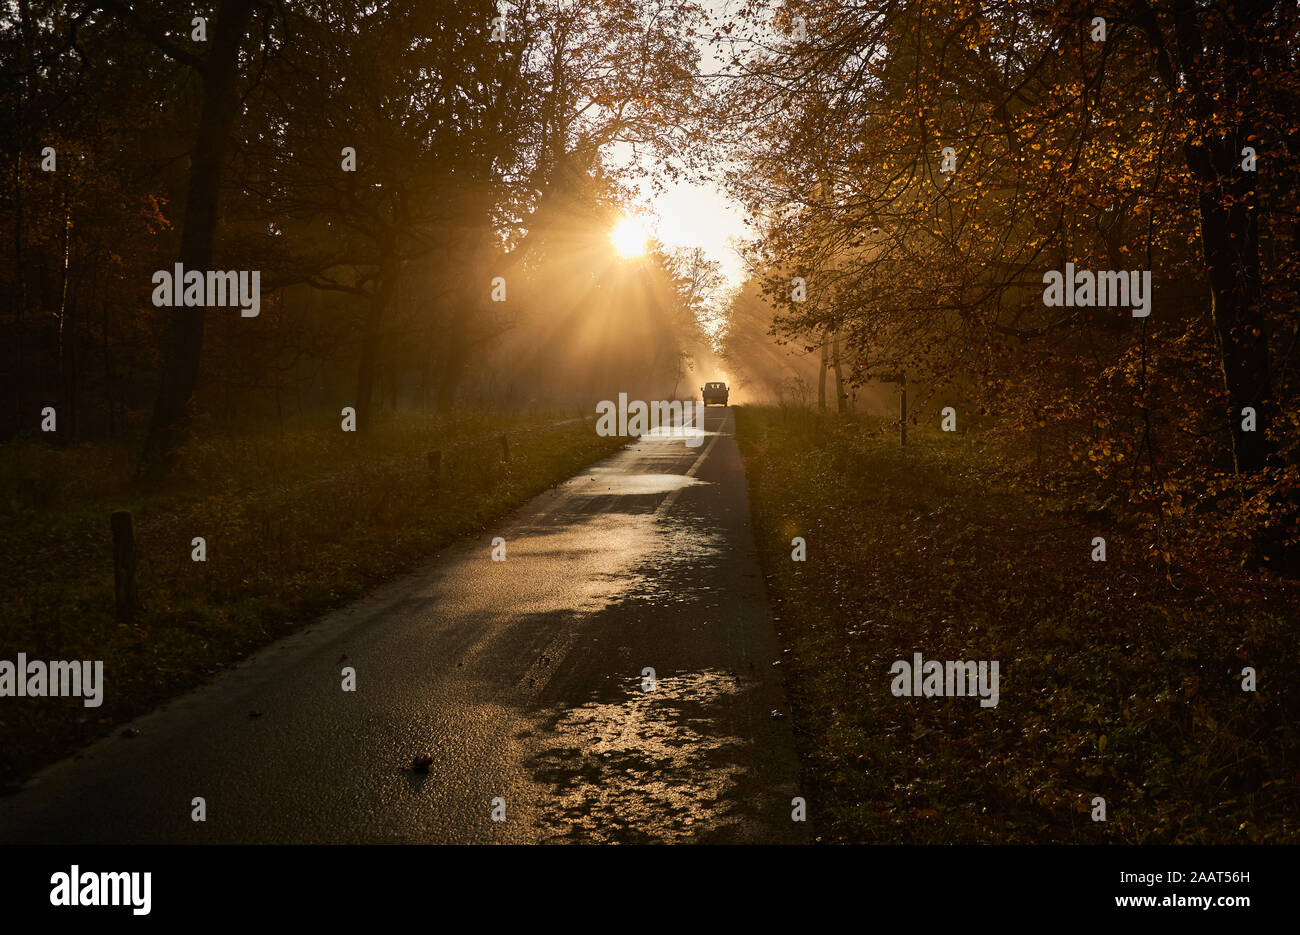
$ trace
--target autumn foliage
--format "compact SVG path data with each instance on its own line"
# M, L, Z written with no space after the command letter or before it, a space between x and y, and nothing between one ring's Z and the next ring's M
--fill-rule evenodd
M1041 474L1060 478L1068 499L1142 518L1153 559L1170 563L1215 544L1287 572L1295 555L1297 188L1296 8L1285 2L1086 4L868 3L790 0L772 17L756 2L748 12L777 36L770 44L736 48L746 76L726 96L737 161L730 188L762 222L753 246L753 267L776 313L776 333L811 350L838 338L855 384L887 372L908 374L917 419L937 422L939 407L955 406L965 427L980 425L1005 434ZM1071 263L1081 270L1151 271L1155 292L1149 317L1135 317L1127 308L1051 307L1043 301L1043 275ZM792 299L791 277L808 280L807 301Z

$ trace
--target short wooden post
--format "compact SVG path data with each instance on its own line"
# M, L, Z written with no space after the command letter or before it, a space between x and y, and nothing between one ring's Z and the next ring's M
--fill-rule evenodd
M136 554L132 515L126 511L116 511L111 514L110 522L113 544L115 583L115 618L122 622L131 622L138 609L138 598L136 586Z
M510 461L510 450L507 436L503 434L500 437L500 441L502 452L502 460L508 462Z

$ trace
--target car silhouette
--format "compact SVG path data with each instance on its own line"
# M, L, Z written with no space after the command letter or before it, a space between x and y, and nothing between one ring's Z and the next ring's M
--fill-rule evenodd
M713 401L725 406L728 404L729 389L725 383L721 382L707 382L701 389L704 405L708 407Z

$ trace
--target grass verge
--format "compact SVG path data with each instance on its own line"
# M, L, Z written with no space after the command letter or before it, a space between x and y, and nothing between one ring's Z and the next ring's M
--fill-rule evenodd
M30 772L174 696L327 610L362 594L458 538L483 529L489 522L618 448L625 439L597 437L591 421L544 413L506 414L464 412L442 419L409 415L381 420L367 437L340 432L337 421L271 434L228 436L201 430L183 454L171 486L142 495L131 491L127 451L105 444L62 450L33 442L12 442L0 455L1 556L8 577L0 605L0 659L103 660L106 686L103 706L86 709L81 698L0 699L0 782L12 785ZM135 519L142 612L130 625L114 620L114 586L109 514L130 509ZM427 453L441 450L442 479L436 490L430 480ZM192 561L192 539L206 539L207 561ZM508 437L509 461L504 459L500 436Z
M1207 557L1202 567L1167 570L1134 524L1099 525L1032 486L991 442L972 436L909 432L908 448L872 420L839 421L804 410L738 408L737 430L748 473L754 528L774 609L812 818L820 841L898 843L1290 843L1300 838L1300 649L1296 636L1300 597L1295 584L1258 577ZM1000 704L986 709L973 697L894 697L889 666L916 653L930 660L1000 660ZM795 535L807 539L807 561L790 559ZM1242 669L1258 672L1258 691L1242 691ZM1107 561L1091 560L1095 536L1107 539ZM1094 798L1105 798L1106 821L1093 821Z

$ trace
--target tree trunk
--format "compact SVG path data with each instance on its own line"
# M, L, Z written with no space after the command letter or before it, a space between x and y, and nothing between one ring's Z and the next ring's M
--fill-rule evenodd
M70 298L71 261L70 256L70 221L66 188L63 199L63 219L61 245L62 254L58 322L59 361L60 379L59 391L60 439L67 443L75 443L78 435L77 366L77 323L75 294Z
M108 302L104 301L100 292L98 276L92 270L92 290L95 301L100 309L101 323L101 349L103 361L105 393L107 408L108 430L109 439L119 438L118 407L118 388L112 361L110 345L110 318L108 308Z
M837 409L837 413L842 414L846 411L847 402L843 384L840 353L840 345L837 333L833 340L832 362L835 378L835 386Z
M1241 197L1226 208L1218 191L1208 190L1200 195L1201 238L1211 289L1213 319L1218 333L1223 378L1230 405L1229 421L1233 443L1234 464L1238 473L1255 473L1264 468L1274 451L1267 434L1274 417L1268 335L1261 306L1257 216L1253 187L1249 181L1250 173L1237 172L1246 179L1227 178L1220 181L1221 188ZM1256 431L1242 431L1242 408L1254 408L1258 425Z
M1261 82L1272 81L1264 50L1277 38L1270 35L1270 0L1228 0L1216 8L1213 21L1204 20L1194 0L1178 0L1172 5L1173 29L1168 39L1149 3L1135 5L1136 19L1148 37L1157 73L1171 94L1186 94L1191 115L1201 126L1200 134L1183 145L1185 161L1200 184L1199 207L1203 256L1211 287L1213 319L1217 333L1222 374L1229 403L1228 415L1236 473L1246 475L1258 473L1278 457L1268 433L1277 425L1277 408L1273 399L1268 330L1261 299L1256 172L1242 169L1242 150L1260 120L1249 116ZM1271 499L1272 528L1256 534L1252 559L1278 568L1295 559L1295 550L1286 550L1282 531L1298 507L1286 498L1275 496ZM1216 117L1222 102L1247 102L1246 115L1227 133ZM1242 408L1255 409L1256 430L1242 431ZM1218 18L1232 26L1223 30Z
M828 365L828 346L824 341L821 348L820 357L819 375L818 386L818 408L823 412L826 408L826 385Z
M356 392L357 431L364 434L369 431L372 414L376 366L379 354L383 323L396 288L400 268L395 239L390 237L385 247L378 280L371 298L371 304L364 321L361 339L361 351Z
M1237 151L1230 138L1188 151L1188 161L1205 186L1199 198L1202 246L1211 289L1212 312L1219 343L1221 367L1229 408L1227 415L1232 441L1234 469L1238 475L1255 475L1277 460L1277 448L1269 433L1278 425L1278 411L1273 395L1268 326L1262 307L1258 225L1254 173L1241 171ZM1283 496L1270 497L1271 526L1257 530L1253 538L1251 562L1284 571L1293 571L1298 555L1285 544L1285 528L1298 506ZM1255 430L1243 430L1243 409L1255 410Z
M442 334L444 351L441 372L439 373L435 401L435 412L440 415L448 413L454 408L461 383L472 352L471 335L472 322L482 313L486 297L483 292L470 285L471 276L452 296L453 306L448 309L449 315ZM467 251L463 261L467 269L480 270L488 267L484 261L485 249L480 240L474 247Z
M209 269L218 219L222 163L236 109L235 82L239 51L253 4L251 0L226 0L221 4L214 29L211 51L204 67L202 106L191 162L178 260L186 271ZM168 308L162 354L159 386L140 470L147 475L164 466L184 436L188 425L190 403L197 384L203 339L204 307Z
M435 411L440 415L449 413L455 405L457 393L468 360L469 352L465 341L459 336L454 336L448 346L439 378L435 403Z
M110 517L114 563L115 595L115 618L121 622L132 622L139 609L139 603L136 580L137 560L132 514L127 511L114 511Z
M26 151L28 134L25 111L30 98L33 79L31 72L34 58L30 1L19 0L19 28L21 36L23 78L21 87L16 96L16 108L14 160L14 264L16 288L11 294L15 305L16 376L14 393L15 411L15 430L21 430L27 418L25 392L27 378L25 358L26 265L23 251L24 233L24 216L23 155Z

